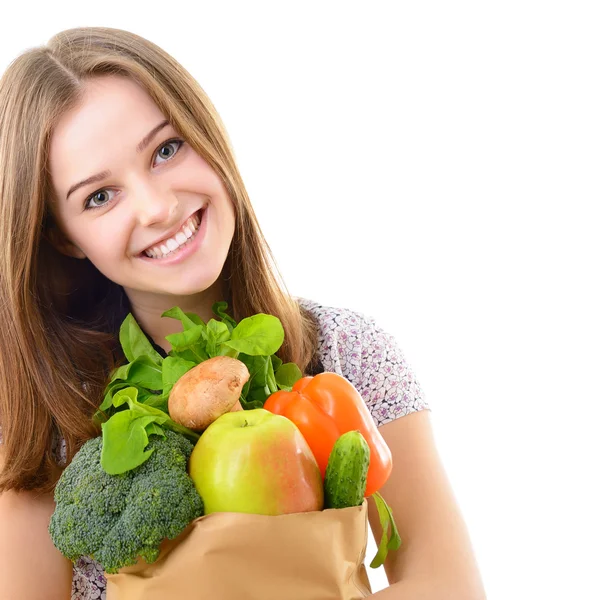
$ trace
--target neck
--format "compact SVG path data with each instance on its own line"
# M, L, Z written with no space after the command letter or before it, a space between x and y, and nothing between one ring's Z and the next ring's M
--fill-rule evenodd
M211 287L198 294L188 296L152 295L140 293L135 290L124 289L131 305L131 311L142 329L151 337L154 342L168 352L171 347L165 336L182 331L181 323L177 320L169 318L161 318L161 314L177 305L185 312L196 313L204 322L208 322L211 318L217 318L211 310L215 302L225 300L223 286L219 278Z

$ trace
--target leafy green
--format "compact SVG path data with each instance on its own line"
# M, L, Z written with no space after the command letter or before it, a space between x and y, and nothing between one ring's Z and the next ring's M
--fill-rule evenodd
M107 422L102 425L103 449L101 460L102 467L108 474L115 475L124 473L135 468L143 463L150 457L152 450L144 451L149 442L149 433L146 428L155 425L156 415L141 416L130 409L114 414ZM151 432L156 433L155 429Z
M211 358L206 349L207 330L206 325L202 324L178 333L167 335L166 338L172 346L170 356L177 356L185 360L189 360L198 364L203 361Z
M162 377L162 384L163 394L168 395L174 385L179 379L183 375L198 364L175 356L167 356L163 362Z
M230 339L231 335L230 331L225 323L211 319L208 323L206 332L207 342L206 350L209 356L215 357L220 355L220 348L222 344Z
M162 359L160 365L152 361L148 355L140 355L131 362L118 368L111 378L111 382L125 381L131 384L138 385L151 390L159 390L162 386Z
M147 436L149 437L151 435L157 435L163 438L163 440L166 436L165 431L158 425L154 422L150 422L145 428Z
M124 320L120 328L119 338L124 353L127 360L131 362L141 356L146 356L158 365L162 363L162 358L152 345L139 326L131 312Z
M382 530L382 535L377 553L370 564L370 568L377 568L383 564L387 556L389 550L397 550L401 544L401 540L394 520L392 511L380 494L376 491L373 495L377 509Z
M250 378L243 388L240 401L243 408L249 407L260 408L264 403L270 394L275 392L278 388L272 374L273 369L271 356L251 356L240 354L238 359L245 363L250 373Z
M138 389L141 401L154 394L151 390L159 391L163 389L163 374L162 357L160 365L153 361L150 355L139 355L133 361L121 366L114 371L106 388L104 399L99 408L99 412L105 411L111 407L114 394L127 387L134 386ZM101 421L102 417L97 413L96 417Z
M165 317L173 318L178 320L182 323L184 330L191 329L198 325L205 325L201 318L197 315L193 313L186 313L178 307L173 307L160 316Z
M104 399L99 408L96 416L100 417L99 413L108 410L113 404L113 398L114 394L121 390L131 386L129 382L121 380L115 381L111 380L106 389Z
M302 376L301 371L295 363L285 363L276 369L275 374L276 383L279 388L290 392L293 386Z
M168 394L161 393L163 394L153 394L146 396L140 397L138 394L138 402L148 406L156 408L168 414Z
M194 440L198 438L198 434L176 424L168 415L168 399L172 389L181 376L200 363L211 358L225 355L241 360L248 367L250 378L241 392L240 403L244 409L261 408L268 397L280 389L289 390L302 375L298 367L292 363L283 364L275 354L283 344L284 332L281 322L274 316L260 313L237 322L226 312L228 306L226 302L218 302L213 305L213 312L219 319L210 319L206 324L197 314L185 312L176 306L163 313L162 317L178 320L182 326L182 331L165 336L172 348L164 360L146 336L132 314L127 315L120 328L119 339L128 362L114 371L105 390L105 396L94 418L102 426L103 436L102 467L110 473L122 473L137 467L150 457L147 450L150 435L164 435L164 428L179 432Z
M199 435L195 432L174 422L165 411L137 401L138 390L132 386L117 392L113 398L113 407L118 408L125 404L129 405L129 410L123 410L112 415L102 426L103 449L101 459L101 466L107 473L115 475L124 473L140 465L150 457L151 452L145 450L149 440L148 437L150 433L162 432L163 427L180 434L195 442L199 439ZM150 424L154 425L148 430Z
M236 321L225 312L228 307L228 303L224 301L221 301L214 304L212 308L214 314L218 316L221 320L221 321L225 323L229 330L231 332L237 325Z
M275 353L282 345L284 338L284 332L280 320L273 316L260 313L259 314L243 319L231 333L231 340L224 342L224 344L238 351L251 355L270 355Z

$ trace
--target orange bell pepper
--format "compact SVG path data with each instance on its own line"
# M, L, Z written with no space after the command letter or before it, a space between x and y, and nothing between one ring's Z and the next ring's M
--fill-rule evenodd
M380 489L389 477L392 467L392 456L389 448L379 432L365 403L357 390L347 379L333 372L327 372L314 376L307 376L297 381L290 392L281 390L268 397L264 405L266 410L286 417L294 422L306 440L314 455L324 478L328 460L335 442L342 434L352 430L360 431L370 448L370 462L367 478L365 497L369 497Z

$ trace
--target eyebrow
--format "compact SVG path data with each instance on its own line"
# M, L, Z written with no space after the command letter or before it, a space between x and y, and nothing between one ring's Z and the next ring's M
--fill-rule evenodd
M73 185L67 192L66 199L68 200L69 196L80 188L87 185L101 181L111 175L111 171L106 170L89 177ZM169 124L169 120L164 120L151 130L142 140L137 146L136 150L138 154L144 151L159 132Z

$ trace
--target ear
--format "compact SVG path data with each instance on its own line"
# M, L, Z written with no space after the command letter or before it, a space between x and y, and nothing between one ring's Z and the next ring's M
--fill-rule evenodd
M46 236L50 244L60 253L67 256L80 259L85 259L86 257L85 253L77 246L68 240L56 226L47 228Z

